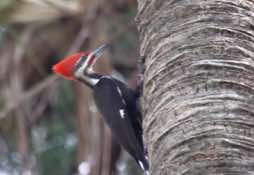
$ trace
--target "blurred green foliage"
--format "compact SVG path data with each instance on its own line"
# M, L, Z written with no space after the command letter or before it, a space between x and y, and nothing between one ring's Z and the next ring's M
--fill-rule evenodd
M55 90L54 98L48 103L46 109L35 123L28 124L30 137L29 138L29 158L31 162L36 161L32 165L35 170L35 174L46 175L71 175L76 161L75 155L77 139L75 135L75 104L72 86L70 81L60 80ZM51 75L51 65L60 57L59 54L66 53L73 41L80 26L80 19L72 17L68 18L63 17L51 23L36 25L36 33L29 44L29 48L26 53L24 61L22 66L26 65L25 71L29 70L27 77L23 76L26 81L25 87L32 87L46 77ZM108 20L108 38L113 38L116 33L128 27L123 33L112 41L112 49L110 55L113 65L122 64L120 72L128 75L135 65L134 63L137 58L138 38L136 29L134 25L129 28L128 24L132 23L136 9L135 6L124 7L124 10L120 12L117 11L113 16L107 17L115 20ZM15 125L15 115L1 120L0 128L7 137L9 146L7 154L4 154L4 158L0 160L8 159L8 168L11 169L19 170L20 162L16 153L18 140L15 136L17 129ZM15 45L19 46L23 30L32 23L20 23L18 24L6 24L3 29L0 26L0 47L2 41L5 45L7 38L15 42L8 45L11 52L15 49ZM13 0L0 0L0 24L7 21L10 13L19 6L21 1ZM128 174L136 175L142 173L133 159L129 159L131 163L127 165ZM0 98L0 108L4 108L6 104L5 99ZM0 170L7 167L3 162L0 165ZM40 93L35 99L40 100ZM37 70L31 72L32 67ZM9 52L7 47L4 51ZM43 74L39 74L40 70ZM93 38L89 38L91 41ZM10 66L9 62L7 65Z
M59 84L57 93L58 102L54 108L53 107L54 112L58 113L58 114L63 116L72 115L74 114L74 107L75 105L74 96L72 92L71 82L62 79L60 83Z
M71 86L70 82L66 81L61 81L59 84L57 94L57 99L56 103L52 107L53 112L50 112L51 115L43 119L36 128L41 127L45 129L46 133L45 140L43 140L42 151L38 152L37 155L38 165L43 175L67 175L71 171L75 158L75 154L74 156L75 151L76 141L74 135L74 115L73 117L74 111L74 98L72 93Z
M0 3L0 11L9 7L17 0L1 0Z
M0 23L4 23L7 22L8 15L10 14L10 11L12 11L12 8L13 10L17 2L17 0L0 0Z

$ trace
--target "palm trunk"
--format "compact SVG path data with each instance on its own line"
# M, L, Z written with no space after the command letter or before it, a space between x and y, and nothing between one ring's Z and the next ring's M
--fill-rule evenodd
M144 126L145 140L148 147L152 175L197 175L224 174L245 175L254 173L254 90L254 1L250 0L167 0L139 0L137 20L139 25L141 43L140 54L145 60L146 69L145 73L143 106L144 110Z

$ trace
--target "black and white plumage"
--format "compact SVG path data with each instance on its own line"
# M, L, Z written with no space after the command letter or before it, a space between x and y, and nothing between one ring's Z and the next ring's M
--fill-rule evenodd
M148 170L149 168L148 162L146 158L146 153L144 147L142 136L142 117L138 103L138 97L137 93L133 90L127 87L127 85L120 81L110 76L106 76L95 73L92 69L92 67L100 56L102 52L107 46L103 45L89 54L78 53L69 57L64 62L64 60L57 65L53 67L54 72L63 76L69 79L75 79L80 81L85 84L92 89L95 103L100 113L102 114L103 118L111 130L112 134L122 147L136 160L140 167L144 170L146 174L149 174ZM69 67L70 62L72 68ZM75 63L75 66L72 65Z
M112 130L113 135L116 139L124 148L130 155L132 155L137 162L144 171L148 171L149 166L145 156L145 152L142 137L142 117L138 107L137 100L134 91L130 89L123 83L111 77L107 76L102 76L99 80L97 84L94 85L93 90L93 95L96 105L98 109L102 115L105 121Z

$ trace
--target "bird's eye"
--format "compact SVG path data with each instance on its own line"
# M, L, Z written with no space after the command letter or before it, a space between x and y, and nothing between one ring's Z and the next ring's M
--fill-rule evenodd
M86 56L81 56L79 60L75 63L75 69L79 69L84 62L85 62L86 58Z

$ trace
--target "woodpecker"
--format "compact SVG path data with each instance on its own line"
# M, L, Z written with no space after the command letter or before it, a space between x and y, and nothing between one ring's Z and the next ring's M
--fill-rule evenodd
M144 171L146 175L150 174L148 173L149 166L144 147L142 136L142 116L138 104L138 93L128 87L122 82L110 76L106 75L102 75L97 73L93 71L93 66L98 59L102 54L108 45L104 44L99 47L93 51L89 53L83 52L75 53L65 58L61 61L52 67L53 71L58 75L70 80L75 80L85 84L92 89L93 95L94 100L99 112L102 114L104 120L111 130L112 134L123 148L135 159L138 164Z

